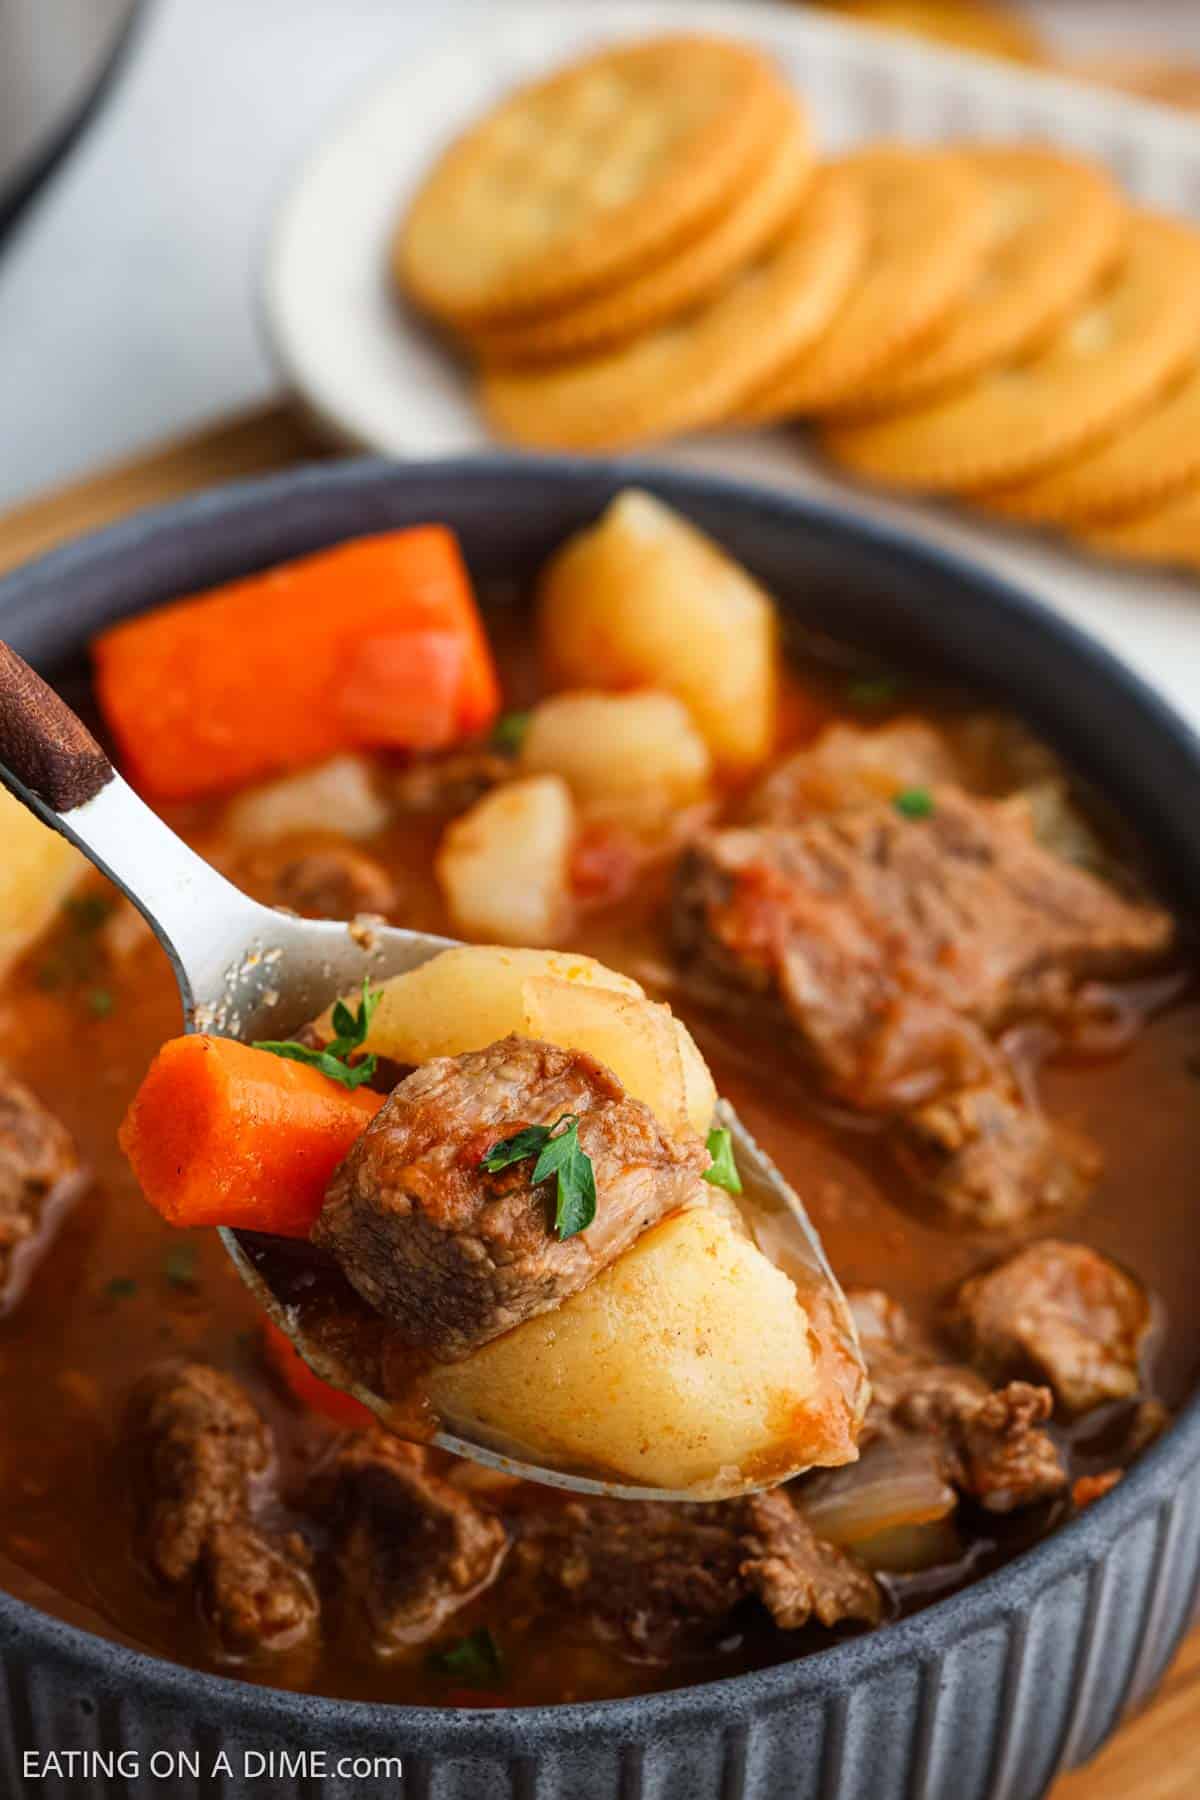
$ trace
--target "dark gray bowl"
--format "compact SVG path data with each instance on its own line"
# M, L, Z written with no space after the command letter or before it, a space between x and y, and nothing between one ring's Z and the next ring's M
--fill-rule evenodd
M305 1800L712 1800L1035 1800L1059 1769L1087 1758L1154 1686L1191 1618L1200 1574L1200 1503L1190 1490L1200 1449L1200 1407L1195 1403L1108 1497L1010 1566L909 1620L788 1665L655 1697L585 1706L475 1713L354 1704L293 1696L193 1672L107 1642L0 1594L0 1792L7 1796L303 1796ZM1100 648L994 579L956 559L802 502L732 483L626 464L498 458L420 466L366 462L314 467L221 491L152 513L56 553L0 583L0 633L52 676L77 660L89 635L114 618L354 534L435 518L455 525L477 575L523 574L634 479L696 519L808 622L897 664L946 671L1021 710L1139 829L1163 889L1188 916L1200 916L1200 746L1172 713ZM24 1751L128 1752L124 1772L59 1782L24 1778ZM304 1774L263 1776L263 1756L306 1754ZM155 1776L154 1753L182 1753L202 1773ZM211 1773L223 1749L233 1772L214 1782Z

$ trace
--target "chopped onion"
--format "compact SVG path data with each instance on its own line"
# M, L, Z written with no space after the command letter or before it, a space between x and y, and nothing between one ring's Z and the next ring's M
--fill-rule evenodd
M815 1477L798 1485L795 1495L816 1534L840 1546L857 1546L879 1534L900 1528L925 1525L946 1518L956 1507L956 1496L942 1475L934 1445L925 1439L879 1439L865 1449L858 1463L832 1474Z
M856 1544L855 1553L861 1561L874 1571L892 1574L913 1574L936 1568L944 1568L959 1561L963 1553L963 1543L952 1517L922 1523L892 1527Z

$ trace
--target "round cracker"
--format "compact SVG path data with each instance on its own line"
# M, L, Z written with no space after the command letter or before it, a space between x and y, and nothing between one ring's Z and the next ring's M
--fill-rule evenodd
M1116 271L1088 305L1027 360L997 368L923 407L861 422L836 422L826 429L823 440L835 459L853 471L886 484L938 493L973 493L1018 482L1082 452L1148 404L1196 354L1200 344L1200 310L1195 303L1200 280L1200 235L1177 220L1141 211L1133 216L1126 251Z
M815 169L808 119L800 107L781 96L780 129L751 185L708 229L651 267L561 313L466 333L471 346L486 362L513 365L564 360L627 341L710 298L734 274L765 252L798 207Z
M864 254L867 232L860 191L843 170L821 170L791 225L764 259L734 280L718 297L686 317L609 354L547 369L484 370L480 397L491 422L501 434L524 444L574 449L617 449L720 422L737 407L743 395L825 330L852 285Z
M749 397L740 414L745 423L769 422L843 407L943 319L974 282L986 245L986 209L982 203L983 181L958 152L882 144L851 155L834 164L859 189L869 220L868 254L862 277L827 333Z
M996 514L1022 522L1065 525L1120 517L1150 509L1200 479L1200 364L1199 360L1188 367L1180 380L1143 412L1078 459L1054 467L1032 482L979 495L979 502Z
M1129 215L1116 184L1101 167L1047 147L984 147L965 152L984 180L990 233L986 258L971 290L934 339L868 385L855 401L856 413L903 408L1017 356L1065 321L1120 253Z
M1200 570L1200 481L1158 506L1111 525L1081 530L1077 535L1082 543L1096 554L1128 560L1144 561Z
M1142 56L1126 51L1116 51L1078 59L1064 59L1060 65L1063 72L1075 78L1108 87L1114 87L1158 103L1200 112L1200 62L1184 58L1148 55Z
M986 0L843 0L839 10L853 20L924 37L953 48L1030 64L1042 63L1047 59L1042 39L1031 24L1018 16L1010 7L988 4Z
M776 112L770 103L781 84L769 61L755 49L716 37L679 34L606 49L512 94L449 148L420 187L393 245L393 271L403 291L429 311L450 321L487 321L564 304L624 275L701 228L728 200L765 146Z

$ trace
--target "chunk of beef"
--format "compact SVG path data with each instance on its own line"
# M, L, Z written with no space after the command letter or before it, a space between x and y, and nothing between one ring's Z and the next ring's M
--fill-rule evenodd
M1127 974L1163 955L1172 938L1167 914L1126 900L1105 884L1041 849L1004 806L940 787L927 817L907 818L890 805L867 805L790 828L739 829L707 834L682 858L677 873L673 922L675 949L687 973L718 997L755 995L792 1025L826 1088L859 1109L909 1117L912 1141L932 1167L930 1180L945 1202L979 1223L1006 1223L1076 1197L1094 1172L1092 1152L1047 1125L1029 1105L992 1034L1022 1017L1069 1018L1082 979Z
M796 1629L815 1618L828 1627L845 1620L876 1623L882 1614L881 1596L873 1579L853 1558L816 1538L785 1493L778 1491L741 1501L686 1505L582 1499L515 1513L514 1571L540 1590L544 1603L560 1616L566 1610L584 1632L641 1661L660 1662L712 1643L747 1596L758 1597L782 1629Z
M1131 903L1085 872L1041 850L1001 806L942 787L927 818L906 818L892 806L869 806L788 829L734 830L709 834L683 859L676 891L676 942L685 960L710 964L717 977L777 995L832 1087L858 1105L886 1105L899 1083L940 1083L986 1064L976 1028L994 1031L1014 1019L1068 1012L1079 979L1132 973L1167 950L1173 933L1169 916L1155 908Z
M172 1585L196 1578L218 1636L227 1652L241 1655L292 1650L315 1633L319 1604L309 1575L307 1546L295 1532L276 1538L255 1520L273 1458L271 1434L235 1379L203 1363L175 1361L152 1370L136 1388L130 1407L130 1424L138 1465L148 1559L157 1576Z
M638 1659L657 1662L712 1640L746 1592L739 1569L746 1553L727 1503L687 1505L596 1499L575 1499L514 1514L514 1570L538 1591L543 1604L556 1615L568 1617L584 1632Z
M897 1417L907 1426L922 1431L930 1427L937 1415L971 1408L989 1392L986 1381L972 1368L940 1360L931 1345L915 1332L903 1307L880 1290L849 1289L846 1296L857 1327L871 1385L871 1398L860 1446L888 1428Z
M214 1526L199 1566L202 1601L207 1616L213 1620L224 1647L239 1655L295 1650L314 1634L319 1606L310 1578L311 1550L300 1532L287 1532L278 1540L244 1520Z
M0 1066L0 1316L18 1300L41 1248L47 1243L60 1209L80 1171L74 1144L63 1126L24 1085Z
M1066 1486L1067 1474L1054 1442L1042 1428L1053 1408L1050 1390L1015 1381L994 1391L971 1369L943 1361L913 1333L900 1307L877 1292L850 1296L872 1385L872 1399L859 1446L865 1451L875 1440L883 1438L902 1448L917 1438L933 1444L944 1480L992 1512L1007 1512L1060 1494Z
M453 1360L576 1293L657 1220L706 1190L698 1185L709 1159L701 1141L668 1137L645 1105L628 1097L611 1073L584 1054L513 1036L483 1050L427 1063L400 1083L336 1172L312 1237L335 1255L350 1282L408 1343L442 1361ZM597 1193L596 1219L588 1229L560 1243L554 1233L554 1181L532 1183L532 1157L490 1174L481 1164L490 1147L532 1124L552 1125L567 1114L577 1117L580 1146L592 1161Z
M917 716L903 716L870 728L839 722L828 725L812 743L781 760L750 795L748 817L760 823L788 826L799 824L817 814L827 814L888 800L902 790L963 781L962 760L943 731Z
M1150 1305L1142 1287L1106 1257L1085 1246L1047 1238L961 1285L953 1302L948 1324L974 1363L993 1379L1032 1375L1048 1381L1063 1408L1078 1414L1103 1403L1132 1397L1139 1389L1139 1352L1150 1321Z
M391 877L379 863L363 852L347 846L337 846L290 857L275 870L271 885L271 903L307 918L348 921L362 915L387 917L397 909L397 892Z
M986 1510L1002 1514L1061 1494L1068 1478L1056 1445L1040 1427L1051 1417L1054 1401L1049 1389L1014 1381L988 1394L981 1403L971 1409L954 1411L947 1420L948 1440L962 1468L954 1483L975 1498Z
M1033 1214L1067 1210L1085 1200L1099 1172L1101 1159L1095 1145L1067 1125L1047 1118L1036 1103L998 1066L990 1079L942 1095L910 1111L900 1123L900 1139L908 1160L942 1207L966 1222L990 1229L1017 1226Z
M827 1628L848 1620L874 1625L882 1619L882 1596L874 1577L848 1552L818 1537L788 1494L778 1489L750 1497L743 1505L744 1519L742 1537L745 1559L740 1566L741 1575L762 1600L780 1629L798 1629L814 1619Z
M394 772L391 778L391 796L403 812L454 814L464 811L491 789L514 774L514 759L487 745L481 745L437 755L417 757Z
M248 1510L251 1483L269 1470L272 1452L266 1425L234 1379L203 1363L164 1364L146 1376L134 1394L130 1417L145 1461L149 1561L164 1580L177 1583L196 1569L214 1530L237 1520Z
M336 1559L347 1598L365 1622L373 1654L385 1656L434 1638L450 1617L495 1580L508 1548L508 1535L501 1520L429 1469L427 1453L378 1428L357 1436L338 1449L330 1465L316 1475L310 1499L330 1521Z
M1004 797L1007 807L1039 841L1070 861L1100 869L1106 860L1093 832L1072 801L1065 772L1056 755L1020 722L1003 713L979 712L936 724L910 713L873 725L834 722L809 744L780 761L751 794L746 816L757 823L794 826L819 813L836 812L894 797L906 789L956 786L972 793Z

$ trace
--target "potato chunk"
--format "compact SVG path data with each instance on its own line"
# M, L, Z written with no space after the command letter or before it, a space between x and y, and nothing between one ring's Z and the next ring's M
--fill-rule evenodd
M7 971L50 923L69 892L88 866L84 858L67 840L43 824L4 789L0 788L0 925L0 975Z
M417 1066L437 1056L452 1056L484 1048L513 1033L587 1052L609 1067L630 1094L645 1101L667 1130L691 1129L704 1136L711 1125L717 1095L712 1076L688 1029L665 1006L649 1001L638 983L585 955L568 952L488 946L463 946L450 949L409 971L382 982L365 1049L402 1064ZM318 1033L332 1035L330 1012L317 1021Z
M419 1065L437 1056L452 1056L483 1048L524 1027L524 983L531 977L549 977L574 987L605 987L622 994L642 996L639 984L585 955L561 951L471 945L450 948L413 969L384 981L364 1048L402 1064ZM319 1034L333 1036L329 1011L316 1023Z
M591 822L622 825L639 832L657 830L677 811L704 798L712 770L709 750L682 701L672 694L647 690L635 693L573 692L550 697L534 708L521 748L520 767L529 774L553 772L567 781L580 812Z
M615 500L597 524L572 538L554 557L543 575L539 599L541 648L548 671L559 686L666 688L683 700L716 760L731 770L743 770L761 763L771 750L774 734L778 675L777 630L773 603L755 581L702 533L647 493L629 489Z
M553 944L569 923L569 856L574 834L574 816L569 790L560 777L548 774L516 780L493 790L447 827L435 859L435 870L457 930L469 938L502 940L532 946Z
M809 1340L809 1321L790 1280L718 1211L700 1207L674 1214L644 1234L620 1259L554 1312L523 1324L460 1362L435 1369L431 1398L445 1420L467 1432L539 1458L576 1464L638 1484L715 1494L755 1477L782 1476L815 1463L845 1460L845 1432L828 1432L824 1395Z
M300 772L246 790L230 803L225 814L225 826L239 843L254 847L301 833L332 831L356 839L367 839L385 828L391 814L367 759L347 753Z
M667 1130L673 1133L691 1130L703 1137L711 1126L716 1097L715 1086L701 1055L682 1022L675 1019L668 1008L640 996L620 993L600 986L588 987L551 977L532 977L523 984L523 1033L531 1038L586 1052L611 1069L628 1094L643 1101ZM687 1072L684 1063L684 1042L691 1054Z

